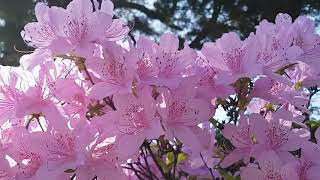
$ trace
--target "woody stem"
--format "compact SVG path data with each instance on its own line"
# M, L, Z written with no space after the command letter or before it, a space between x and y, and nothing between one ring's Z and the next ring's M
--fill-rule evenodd
M115 111L116 111L116 108L113 102L112 98L108 97L107 97L103 99L105 103L109 106ZM85 74L86 75L88 80L90 81L92 85L96 85L95 84L91 76L90 75L89 71L88 70L84 64L84 61L83 64L83 70Z

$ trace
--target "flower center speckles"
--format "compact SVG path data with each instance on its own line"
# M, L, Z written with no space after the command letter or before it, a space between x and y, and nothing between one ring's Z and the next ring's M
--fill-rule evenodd
M138 62L137 63L138 67L137 70L139 75L142 76L146 75L153 72L154 66L155 65L151 62L151 58L149 54L143 53L142 53L141 57L140 57Z
M174 53L175 54L164 52L162 52L161 56L157 58L156 59L160 69L160 73L158 74L161 75L168 76L173 73L175 69L178 64L179 57L177 56L178 52Z
M300 47L304 47L305 43L302 36L300 35L298 35L298 36L294 38L294 43L295 45Z
M73 96L73 97L76 102L76 103L80 103L80 104L84 103L85 99L84 95L82 93L78 93Z
M176 99L176 100L172 102L169 106L169 113L168 115L169 123L178 123L181 118L185 114L190 114L194 115L195 121L197 121L197 116L199 113L200 112L199 109L193 108L191 108L189 103L187 99Z
M0 178L3 179L1 178L5 179L9 177L9 173L5 170L0 170Z
M269 172L268 173L265 177L266 180L285 180L282 175L277 172L271 171Z
M32 45L39 47L44 47L48 46L50 42L56 35L52 28L48 22L43 22L40 27L36 28L33 29L34 32L30 32L32 31L30 30L26 33L29 34L30 42L31 40ZM37 37L34 37L32 36L36 31Z
M42 164L41 157L37 154L31 152L27 152L25 151L20 153L21 161L22 159L21 163L18 163L19 168L21 173L22 173L24 177L29 178L33 176L37 171L41 165Z
M48 147L49 156L51 156L50 160L51 159L53 160L66 159L72 157L75 151L74 146L75 148L75 137L71 134L62 134L58 133L51 136L50 135L50 139L46 142L47 149Z
M237 48L233 50L222 54L223 58L224 61L227 66L232 73L241 73L242 71L242 62L244 57L245 51L243 49Z
M214 87L215 85L215 76L217 73L218 72L214 70L214 68L208 65L207 66L201 67L199 71L201 72L199 73L201 76L200 81L199 79L198 85L206 87Z
M243 144L244 145L248 145L252 144L251 142L251 138L249 132L249 125L248 127L244 127L239 129L239 130L236 134L232 135L232 139L233 139L239 143Z
M18 98L19 99L20 95L21 96L20 92L18 90L7 85L2 85L0 89L0 106L2 110L6 109L7 111L5 112L11 111L9 110L14 109L14 107ZM14 79L10 80L13 81L14 81ZM0 78L1 80L1 76ZM3 115L2 113L1 115Z
M269 90L270 94L275 95L279 95L279 91L280 93L284 88L285 85L282 83L276 81L272 81L273 86L271 86L273 87Z
M71 42L75 44L80 43L87 35L89 30L88 27L88 19L87 17L83 15L83 16L77 19L73 18L72 19L69 15L68 18L68 23L64 28L65 35L66 35Z
M285 180L285 179L281 173L280 174L279 169L275 168L270 161L269 163L268 161L268 166L267 164L266 168L263 168L264 175L264 179L269 180Z
M103 158L116 149L116 145L114 144L108 144L106 145L105 145L101 147L96 147L93 152L92 157L96 159Z
M300 165L298 171L299 176L300 180L308 180L307 176L308 174L307 175L308 170L312 167L312 162L304 160L301 162L300 160Z
M267 140L270 147L270 148L275 149L279 148L282 145L288 141L289 135L289 130L282 126L278 124L271 122L269 125L268 129L266 131L266 135L268 139Z
M146 123L145 111L144 107L140 105L131 105L131 106L126 108L123 114L123 115L122 119L117 122L116 124L120 132L126 134L135 135L139 133L145 129L149 126L147 122Z
M102 74L105 79L109 81L109 83L114 84L118 84L122 82L125 76L126 69L125 64L122 63L114 60L113 61L106 63L102 68Z
M258 53L257 58L257 62L267 66L268 65L272 63L272 59L273 57L271 51L270 51L266 49L263 49Z
M280 49L281 47L280 41L278 39L274 38L272 44L272 50L276 50L275 51Z

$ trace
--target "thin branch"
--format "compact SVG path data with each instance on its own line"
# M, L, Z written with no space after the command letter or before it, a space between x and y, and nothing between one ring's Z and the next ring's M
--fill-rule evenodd
M76 63L79 67L81 73L81 68L84 71L87 78L91 83L92 85L96 85L95 84L92 78L93 77L91 77L89 72L83 61L79 60L78 65L76 61ZM116 108L113 102L112 97L107 97L103 99L105 103L111 107L115 112L116 110Z
M176 169L178 158L179 153L177 153L174 149L174 156L173 169L173 177L171 178L175 179Z
M73 174L70 178L70 180L74 180L76 178L76 174Z
M154 180L153 175L150 173L149 172L140 162L140 159L138 163L135 163L135 164L139 169L144 177L148 177L150 180Z
M160 179L151 171L151 170L147 157L147 153L144 152L143 148L140 148L142 152L142 156L146 165L146 169L149 173L150 174L158 180Z
M91 83L92 85L96 85L95 84L89 73L89 72L85 66L84 71L88 79Z
M200 152L200 156L205 166L209 171L211 175L211 176L213 179L214 180L215 180L215 178L212 171L212 168L209 167L205 161L201 153Z
M45 131L39 119L38 118L36 119L42 131L42 132L46 132Z
M162 168L158 162L149 145L149 144L146 146L145 146L152 158L154 162L164 178L166 177L166 175Z
M144 178L143 178L138 174L140 173L141 175L141 172L133 167L131 163L131 166L129 167L124 166L121 168L127 169L133 171L139 180L144 180Z

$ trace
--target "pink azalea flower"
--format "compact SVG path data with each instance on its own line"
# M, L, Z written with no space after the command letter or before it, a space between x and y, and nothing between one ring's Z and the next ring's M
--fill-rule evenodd
M65 110L67 115L70 115L70 117L78 117L79 115L79 119L85 118L86 113L88 110L88 106L91 101L90 100L86 95L83 85L82 86L82 87L77 84L74 79L68 79L64 78L63 80L62 78L54 81L54 83L50 88L51 92L59 101L63 101L63 105L62 106L64 110Z
M133 41L118 42L130 31L120 19L112 20L114 7L112 0L74 0L65 8L49 7L43 3L38 3L35 8L36 22L28 23L21 33L25 42L37 49L32 53L24 56L20 59L21 67L9 68L0 65L0 179L35 180L46 178L50 180L74 178L78 180L97 179L142 179L131 170L125 170L121 166L141 159L140 148L145 140L152 141L164 135L170 144L179 140L182 144L181 153L185 153L186 159L178 162L173 171L180 176L182 171L198 178L209 178L213 174L217 179L227 174L246 180L317 180L320 169L320 128L313 134L305 122L311 114L308 108L309 98L304 89L318 85L319 78L320 36L315 34L313 21L304 16L298 18L293 22L288 14L279 14L273 23L264 20L257 27L255 32L243 41L235 32L226 33L215 42L205 43L201 51L196 51L186 45L180 50L179 38L169 33L162 34L159 44L142 36L134 46ZM211 124L207 121L215 115L215 108L222 107L230 114L234 110L241 111L239 120L233 124ZM167 163L170 158L166 151L159 157L155 157L150 154L142 164L133 163L133 167L139 168L143 175L145 170L139 165L146 165L156 176L164 176L154 159L160 158ZM249 94L243 94L235 82L241 78L250 78L252 82ZM231 143L232 147L224 146L220 138ZM174 151L180 152L180 145L172 145ZM214 133L222 131L224 138ZM236 98L222 101L229 96ZM239 166L231 166L240 161ZM317 144L312 142L315 137Z
M218 69L220 74L219 79L222 83L230 84L242 77L246 77L253 78L262 73L261 65L256 63L256 54L255 50L256 46L254 42L249 40L241 41L239 36L235 32L225 34L219 39L214 43L205 43L201 51L207 59L211 59L211 65Z
M213 157L214 155L214 150L215 146L214 145L216 142L215 137L215 133L213 129L213 128L208 127L208 128L205 127L201 128L197 127L193 127L189 129L193 132L197 139L197 141L193 141L192 144L184 144L184 146L183 151L187 153L188 155L187 161L183 163L182 169L192 175L194 175L202 177L211 177L210 173L205 165L203 161L209 166L212 167L216 166L220 160L220 159ZM217 171L213 170L212 170L216 178L220 177L220 175Z
M320 37L315 32L315 23L313 20L306 16L300 16L294 21L292 26L294 39L293 40L293 44L300 47L304 52L306 52L312 49L317 46L320 42Z
M97 59L94 61L88 61L87 66L101 81L94 84L90 92L89 97L99 100L117 93L122 94L130 93L132 91L132 87L134 76L134 64L127 61L125 56L126 50L115 44L110 43L105 45L104 50L103 59Z
M159 68L157 65L156 60L157 56L157 52L159 48L157 44L154 42L144 37L139 37L136 48L132 48L130 52L128 57L130 61L136 62L137 70L137 77L139 81L140 82L144 84L152 85L156 78L159 72Z
M305 118L304 114L303 116L301 111L299 111L295 110L294 106L293 106L289 104L284 104L281 108L276 111L277 112L270 113L271 115L270 119L271 118L279 119L279 120L287 122L288 122L290 125L292 121L293 122L303 125L302 121L303 122Z
M92 133L82 127L83 128L77 129L82 131L77 139L78 145L77 144L78 152L78 156L77 165L76 169L77 179L84 180L91 179L96 176L102 179L125 179L127 178L121 169L120 164L125 161L127 156L122 155L119 152L119 144L114 137L111 137L107 134L102 134L98 136L94 137Z
M309 142L304 143L302 147L302 151L301 156L299 160L299 162L296 167L296 169L300 178L300 180L315 180L319 178L320 164L320 160L319 156L320 152L320 148L319 144L315 144L311 142L307 141Z
M64 14L64 18L60 20L56 19L56 23L60 23L64 26L59 30L64 33L63 35L68 41L73 52L79 56L84 57L92 56L91 53L95 43L102 37L105 32L112 22L112 18L109 14L99 11L93 12L91 1L74 0L68 5Z
M103 1L100 10L93 12L93 7L91 1L73 0L65 9L54 7L49 8L42 3L38 3L36 7L36 15L38 22L30 23L25 26L25 30L21 33L23 38L28 42L35 47L49 50L54 54L61 54L72 53L82 57L91 57L93 54L93 49L95 48L95 44L101 41L115 41L124 37L129 30L119 19L112 21L112 17L113 5L111 1Z
M41 144L41 148L44 152L43 153L45 157L43 160L43 165L37 170L36 178L40 179L48 175L48 179L61 179L70 178L70 174L64 172L69 169L76 169L76 144L74 132L65 127L62 126L66 125L65 122L61 122L61 127L52 128L48 130L42 135Z
M194 66L194 76L195 80L194 79L190 79L190 81L195 81L195 86L198 87L198 94L199 96L203 96L205 98L215 98L217 97L224 98L234 93L232 87L228 85L223 84L223 83L217 81L219 81L218 77L219 71L220 70L215 67L215 62L205 57L201 54L199 53Z
M34 47L42 49L51 49L55 51L56 49L66 45L67 41L62 37L62 33L58 31L61 25L56 23L56 18L58 18L62 21L66 20L64 14L65 14L64 9L57 7L52 7L50 8L43 3L37 3L35 10L35 14L38 22L32 22L27 24L24 29L21 33L21 35L25 41L30 43Z
M128 57L130 61L136 63L137 71L137 80L142 83L147 85L164 86L173 89L178 87L183 78L190 76L190 67L194 62L196 58L196 52L192 49L187 46L185 46L182 50L178 50L179 46L179 42L178 38L171 34L165 32L160 38L160 43L159 45L148 39L144 37L140 37L137 43L137 48L133 48L129 53Z
M156 52L154 61L157 67L158 71L157 78L153 80L151 80L150 84L160 86L164 86L173 89L178 87L180 82L181 82L182 78L188 76L188 72L187 70L190 65L195 61L196 57L196 52L192 49L186 46L180 51L178 50L179 46L179 39L171 34L167 33L160 36L160 43L158 47Z
M294 70L290 71L287 72L288 76L290 77L294 84L294 88L297 90L302 90L303 88L307 88L319 85L320 75L315 67L312 67L309 65L301 62L297 65L296 65Z
M254 148L261 153L261 152L268 151L273 151L280 156L282 160L286 161L292 159L291 153L290 155L288 151L294 151L299 149L305 141L306 142L309 138L309 133L306 134L306 130L302 129L295 129L291 130L291 123L288 124L287 122L282 120L277 117L274 117L268 121L259 115L256 115L251 117L253 119L252 124L253 122L253 131L257 141L258 145Z
M17 172L17 168L15 167L11 167L7 159L6 160L6 155L4 150L2 149L1 148L0 157L0 179L7 180L14 180L15 178L15 176Z
M137 97L131 94L123 95L117 95L113 98L117 111L113 111L107 112L104 116L96 117L91 121L98 127L104 127L109 124L109 128L104 128L104 132L114 132L119 137L118 141L121 146L120 151L123 151L123 154L131 154L136 153L141 145L145 139L152 139L157 138L164 133L160 124L160 120L155 116L156 112L156 104L152 96L151 90L147 87L141 95Z
M130 31L129 27L126 26L122 20L118 19L113 19L112 23L111 23L105 31L103 37L103 41L115 41L123 39L128 33ZM96 9L99 9L99 11L110 15L112 17L113 15L114 5L112 1L110 0L105 0L101 2L101 6L100 10L98 5L96 5Z
M197 141L196 134L192 133L192 128L197 125L208 120L214 114L211 114L213 110L211 112L210 102L195 97L196 93L196 89L191 87L187 85L188 86L181 86L174 90L168 90L165 88L162 89L160 95L161 97L158 109L160 119L163 126L169 139L177 138L186 144L190 144Z
M241 171L241 179L246 180L257 180L255 179L264 180L299 180L297 173L295 170L295 164L294 162L284 163L282 162L278 156L278 155L271 151L262 154L257 158L257 162L259 163L260 170L259 168L253 165L249 165Z
M255 83L251 96L261 98L272 103L277 104L289 103L295 106L301 110L306 112L308 111L304 105L307 103L308 99L302 95L302 89L298 89L296 90L293 83L292 82L290 87L287 83L277 81L269 77L259 77L259 78Z
M29 122L24 122L25 120L30 121L26 119L21 123L21 119L26 118L24 117L38 115L45 118L45 125L48 126L54 125L58 121L65 121L65 118L61 114L55 103L52 99L52 95L49 91L48 85L51 78L48 72L49 70L42 66L38 72L37 71L38 75L32 74L30 72L22 75L30 76L25 79L21 78L19 81L20 89L23 90L20 94L18 102L15 106L14 114L13 123L17 123L23 126Z
M265 20L260 23L256 28L257 29L254 37L249 37L256 40L257 42L256 46L261 48L258 51L257 62L263 65L264 69L263 68L264 73L268 75L285 66L294 62L295 58L302 54L303 51L297 46L291 46L293 39L293 34L290 30L292 25L292 18L287 14L283 14L281 13L276 16L275 24L269 22Z
M18 102L22 95L22 94L21 90L17 89L16 86L17 82L19 78L18 77L14 72L14 68L7 68L2 66L0 69L1 74L0 77L0 123L1 125L6 121L15 117L16 110L16 106Z
M233 164L237 162L237 161L244 160L245 163L249 163L250 157L255 156L257 152L253 152L255 151L254 146L258 143L256 137L254 130L253 123L245 118L242 114L239 120L239 125L231 124L233 123L226 124L223 130L223 133L224 137L228 139L233 145L236 149L231 152L225 157L220 165L224 168L228 167ZM252 115L253 117L256 115Z
M247 106L247 107L246 111L251 114L253 113L255 114L259 114L266 111L266 106L268 103L267 101L260 98L254 98L256 97L252 98L250 102Z
M27 70L31 70L38 65L44 63L42 62L47 62L52 60L52 54L49 50L45 49L36 49L33 53L24 55L21 57L19 62L22 68ZM62 47L64 47L63 45Z
M76 153L75 136L73 132L67 128L62 128L59 130L55 130L53 129L46 133L45 139L45 143L47 154L47 167L49 171L55 170L57 172L62 172L67 169L71 169L74 168L74 162L76 157Z
M8 154L16 163L15 167L17 168L16 179L37 179L37 174L44 164L45 160L44 152L41 147L42 143L42 133L30 133L23 127L17 127L10 130L14 133L11 138L12 142L14 142L8 151Z

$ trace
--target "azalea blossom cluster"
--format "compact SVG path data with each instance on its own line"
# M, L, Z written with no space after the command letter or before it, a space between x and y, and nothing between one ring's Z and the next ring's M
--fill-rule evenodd
M201 178L214 179L271 180L316 180L320 178L320 134L319 123L311 120L310 100L317 91L320 80L320 36L316 34L313 20L303 15L293 21L288 14L278 14L274 23L263 20L249 36L243 40L234 32L227 33L214 42L205 43L201 50L191 49L186 42L182 48L179 39L172 34L166 33L161 36L159 43L142 36L138 37L134 41L126 35L131 31L122 20L113 18L113 3L109 0L105 0L100 3L87 0L73 0L65 9L58 7L49 7L43 3L38 3L35 8L37 22L28 23L21 34L26 43L36 49L32 53L21 56L20 67L0 67L0 122L1 126L0 151L0 179L71 179L84 180L97 179L101 180L128 179L192 179ZM218 108L227 113L227 117L223 119L215 113Z

